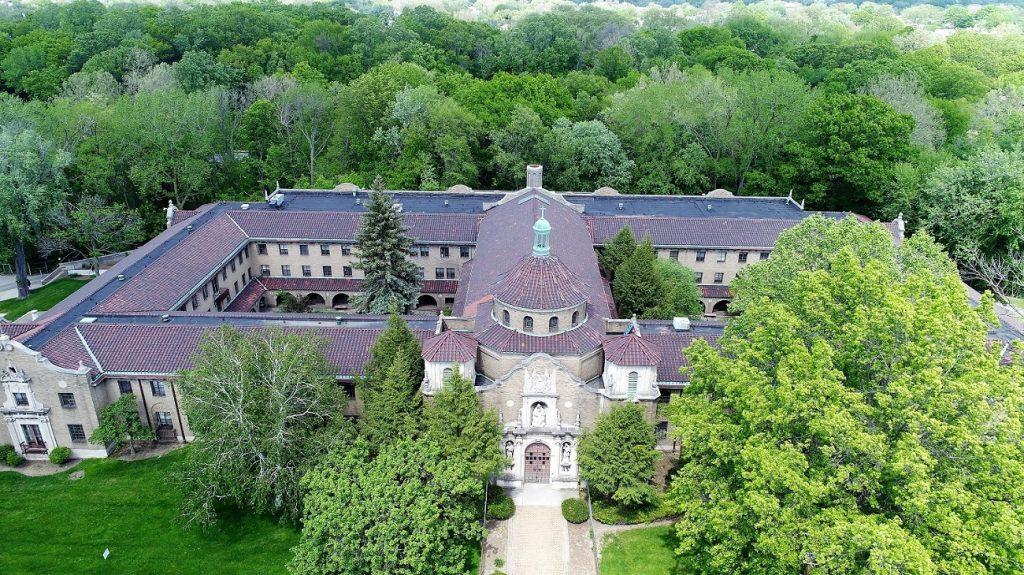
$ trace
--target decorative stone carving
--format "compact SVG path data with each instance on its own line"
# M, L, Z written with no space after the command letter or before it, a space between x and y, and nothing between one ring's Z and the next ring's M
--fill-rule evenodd
M528 373L524 387L524 393L529 394L541 394L552 395L556 392L555 377L556 373L555 370L544 369L543 371L539 369L535 369Z
M536 427L544 427L546 424L546 406L542 403L537 402L533 407L531 421L531 426Z
M511 440L507 440L504 447L505 455L508 460L508 464L507 469L512 470L515 465L514 455L515 451L515 443Z
M567 441L561 444L561 464L567 467L571 465L572 455L572 443Z

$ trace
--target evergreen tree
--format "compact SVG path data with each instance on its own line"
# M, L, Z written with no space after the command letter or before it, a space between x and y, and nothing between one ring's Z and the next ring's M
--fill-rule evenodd
M626 404L600 416L593 430L586 432L580 440L579 451L579 464L580 474L597 496L630 507L647 505L654 501L657 492L651 482L654 474L654 463L660 455L656 448L656 438L653 427L645 418L643 408L635 404Z
M631 229L627 226L623 226L610 243L606 245L599 255L599 263L606 276L610 280L614 279L614 274L621 264L635 251L637 244L633 236Z
M364 367L364 382L374 381L378 382L383 380L396 357L403 356L407 359L410 370L410 383L412 387L418 390L423 380L424 373L421 352L422 347L420 341L412 332L402 317L396 314L392 314L389 319L388 326L380 335L370 350L371 359Z
M613 293L621 317L628 317L634 314L641 316L656 308L661 302L664 294L661 280L655 269L656 256L649 235L636 248L618 268L612 283Z
M396 355L384 378L377 380L370 380L370 385L364 387L362 416L359 422L361 432L374 446L379 448L401 439L415 436L419 428L422 402L418 387L411 385L412 369L406 355Z
M499 470L508 463L498 447L501 437L497 416L493 410L485 410L471 382L457 372L445 380L444 387L423 407L424 436L441 446L445 457L465 459L477 477L482 480L490 474Z
M395 311L406 312L414 305L421 285L417 266L407 257L414 241L406 235L408 230L404 225L402 217L389 195L375 189L371 194L366 206L367 210L363 217L361 229L356 239L359 255L356 267L364 271L363 292L355 301L357 309L362 313L385 314Z

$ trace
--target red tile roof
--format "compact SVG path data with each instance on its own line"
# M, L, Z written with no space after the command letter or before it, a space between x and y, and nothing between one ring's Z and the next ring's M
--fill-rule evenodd
M558 310L580 305L587 301L586 288L575 274L556 257L538 257L530 255L522 259L498 281L493 290L494 297L500 302L527 310Z
M662 355L658 345L635 333L607 339L603 344L606 360L621 366L655 366L659 364Z
M231 312L247 312L253 310L263 296L268 290L266 286L260 281L260 278L255 278L246 285L243 289L227 307L224 311Z
M213 272L247 241L246 234L225 214L221 214L197 229L146 267L93 309L101 313L136 311L168 311L204 279Z
M474 338L464 333L448 330L426 340L423 345L422 356L425 361L434 362L448 361L457 362L468 362L476 358L478 344Z
M698 286L702 292L702 297L707 298L731 298L732 296L729 286L722 284L702 284Z
M587 218L594 244L608 244L623 227L629 227L637 241L641 241L646 235L650 235L655 245L674 246L693 246L705 248L724 247L745 247L769 249L774 246L781 232L800 223L800 220L781 220L726 218L695 218L631 216L597 216Z
M52 362L63 367L77 368L80 360L90 367L95 367L81 339L87 342L89 350L97 356L103 372L118 373L172 374L193 366L192 359L204 334L217 327L176 324L143 325L133 324L96 324L70 326L48 342L41 351ZM383 329L366 329L346 327L318 327L315 332L327 338L328 344L325 354L338 375L359 375L370 356L370 349ZM433 334L429 331L412 330L421 341ZM243 332L259 331L261 327L238 327ZM283 328L287 331L303 332L311 328Z
M200 210L188 210L176 209L172 217L172 225L180 223L196 215Z
M250 237L274 239L341 240L354 241L361 227L362 214L351 212L326 212L306 211L302 212L251 210L227 212L230 216ZM479 216L474 214L410 214L404 214L404 221L409 230L409 235L417 241L426 242L473 243L476 239Z
M13 339L34 329L39 326L39 324L29 323L18 323L0 322L0 335L5 335Z
M683 350L690 346L696 339L704 339L713 345L718 341L720 334L698 334L686 332L677 332L675 333L667 333L645 334L643 338L658 347L661 353L660 360L657 365L658 381L663 382L689 382L689 374L683 375L679 369L689 366L683 354Z

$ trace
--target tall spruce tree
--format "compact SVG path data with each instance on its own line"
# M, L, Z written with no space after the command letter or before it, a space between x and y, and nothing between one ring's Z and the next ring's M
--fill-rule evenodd
M663 298L663 283L655 268L656 257L650 236L647 236L617 269L612 283L613 293L620 315L626 317L633 315L643 316L658 306Z
M356 267L364 271L363 292L355 301L357 309L362 313L385 314L395 311L406 312L414 306L421 283L417 266L407 257L414 241L408 236L401 215L388 195L375 189L370 195L357 239L359 258Z
M599 262L601 267L605 274L610 280L613 279L616 271L623 262L635 251L637 244L634 238L631 229L627 226L623 226L613 239L599 254Z
M373 447L382 448L404 438L414 437L419 429L422 410L422 399L416 388L410 386L410 376L411 368L407 356L397 355L383 378L378 381L372 381L363 398L362 416L359 422L361 434L368 439Z

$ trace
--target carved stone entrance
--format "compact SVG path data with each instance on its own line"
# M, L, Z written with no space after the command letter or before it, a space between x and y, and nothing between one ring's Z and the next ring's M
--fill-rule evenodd
M524 480L528 483L550 483L550 450L548 446L542 443L533 443L526 448L525 455Z

